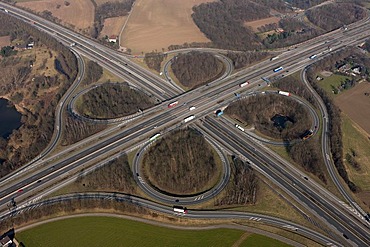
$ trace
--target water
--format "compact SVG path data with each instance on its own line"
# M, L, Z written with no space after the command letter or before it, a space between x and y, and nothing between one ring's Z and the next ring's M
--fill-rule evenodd
M277 114L275 116L270 119L274 122L274 126L278 128L283 129L286 127L286 123L288 122L292 122L293 123L292 119L289 118L289 117Z
M0 98L0 136L5 139L9 137L13 130L18 129L21 125L21 113L18 112L14 106L10 107L8 103L10 103L8 100Z

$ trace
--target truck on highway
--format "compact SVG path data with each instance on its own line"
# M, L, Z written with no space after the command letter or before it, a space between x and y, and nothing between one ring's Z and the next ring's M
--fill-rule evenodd
M281 65L280 67L278 67L272 70L275 72L278 72L284 69L283 68Z
M194 119L196 117L193 115L189 116L184 119L185 124L186 123Z
M288 92L282 91L278 91L278 94L286 96L290 96L290 93Z
M153 141L157 139L157 138L162 134L158 133L154 135L149 139L149 141Z
M177 105L178 103L178 101L174 101L176 102L173 102L169 104L168 103L168 108L171 108Z
M271 61L275 60L279 58L279 56L275 56L275 57L270 58L270 62Z
M237 124L235 124L235 127L244 132L246 130L244 128Z
M188 211L186 207L178 206L173 206L173 210L175 213L179 213L186 214L188 213Z
M241 87L243 87L249 85L249 82L248 81L240 84L238 85Z
M76 43L74 42L73 41L70 45L70 47L72 47L76 46Z

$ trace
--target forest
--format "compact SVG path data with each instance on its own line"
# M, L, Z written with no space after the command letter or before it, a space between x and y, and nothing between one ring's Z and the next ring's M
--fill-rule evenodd
M251 51L245 52L236 52L228 51L226 55L229 58L233 61L233 65L235 69L238 69L246 67L252 64L263 60L270 56L271 55L267 52L255 52Z
M160 72L161 66L162 61L163 61L166 56L166 54L155 52L145 53L144 61L149 68L154 70L158 72Z
M102 77L103 73L103 69L100 65L93 61L88 61L86 65L85 71L85 77L84 77L82 82L84 85L88 85L96 82Z
M259 180L253 168L244 162L234 156L231 164L232 168L232 172L230 180L228 184L225 189L225 195L220 199L215 199L215 206L230 205L238 205L255 204L258 194L258 186Z
M10 35L11 40L20 40L19 42L27 42L32 39L35 43L35 48L45 49L49 49L57 54L55 59L50 51L48 59L54 60L54 64L57 74L52 76L48 76L41 74L34 74L34 67L30 68L30 62L35 63L35 58L23 56L21 51L16 55L1 59L0 67L0 73L9 75L0 77L0 95L9 95L10 99L23 106L22 117L22 125L19 129L14 131L8 140L0 140L0 159L6 160L2 163L0 171L1 177L18 168L37 156L46 147L50 141L53 133L54 125L54 115L55 109L60 99L74 80L78 72L77 61L73 53L66 47L47 34L36 29L30 25L8 15L0 13L0 33L4 35ZM38 95L42 90L47 90L48 94Z
M154 143L148 150L143 159L143 169L144 175L153 186L162 191L171 194L177 194L186 195L199 193L207 189L210 189L205 187L215 185L210 183L218 176L220 172L217 168L213 152L211 147L199 132L190 128L186 128L171 132L171 135L165 136Z
M310 129L311 123L310 117L308 112L302 105L288 97L274 94L253 96L234 102L227 107L224 112L232 117L242 121L247 124L255 127L256 130L270 137L290 141L288 140L298 139L306 130ZM275 125L272 118L277 115L285 116L290 120L286 122L285 128L279 127Z
M190 89L203 85L209 82L214 80L223 73L224 69L223 63L213 55L209 53L192 51L192 52L177 55L171 65L174 74L181 84L186 87Z
M108 82L93 89L82 95L77 101L76 108L79 113L89 118L104 119L116 118L133 114L137 112L154 106L154 101L144 93L136 89L131 88L127 83L110 83Z

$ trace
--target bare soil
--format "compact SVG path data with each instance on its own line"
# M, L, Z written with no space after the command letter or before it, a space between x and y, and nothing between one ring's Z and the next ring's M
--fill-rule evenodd
M10 45L10 36L1 36L0 39L0 47L2 47Z
M251 27L253 31L257 32L259 27L261 27L267 24L278 23L280 19L281 18L275 17L268 17L270 18L266 18L258 20L247 22L244 23L245 26Z
M193 6L206 2L211 2L208 0L137 0L133 8L132 13L125 29L121 37L121 46L123 46L131 49L134 54L143 52L160 51L163 49L167 50L168 46L176 44L182 44L186 42L210 42L198 28L193 21L191 17Z
M365 131L370 135L370 82L363 82L349 90L344 92L335 98L335 102L346 115L347 115L355 122ZM369 95L365 95L366 92Z
M39 1L35 1L23 2L17 3L17 5L30 9L36 12L41 12L45 10L51 11L54 16L66 23L70 24L74 26L78 29L86 29L92 26L94 18L94 6L90 0L68 1L71 4L67 7L64 0L43 0Z

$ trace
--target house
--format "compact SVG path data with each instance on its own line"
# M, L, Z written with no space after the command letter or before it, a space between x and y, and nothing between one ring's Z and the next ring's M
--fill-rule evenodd
M116 43L117 42L117 38L119 38L115 35L111 35L108 39L108 42L111 42Z
M0 247L7 247L11 246L13 242L12 241L8 236L6 236L0 240Z

